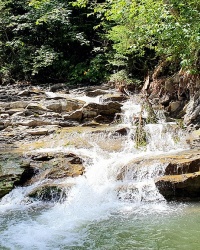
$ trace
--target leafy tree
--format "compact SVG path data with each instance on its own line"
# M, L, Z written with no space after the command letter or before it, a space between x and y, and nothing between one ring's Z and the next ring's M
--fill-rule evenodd
M105 17L115 23L108 33L108 37L114 42L113 46L117 53L124 55L137 55L135 57L147 55L147 51L155 51L155 55L159 56L160 59L173 63L179 63L180 67L192 73L199 73L200 24L200 2L197 0L182 1L176 0L135 0L131 1L127 0L110 0L105 3L104 9L106 7Z
M0 72L2 81L19 80L25 79L33 81L52 82L61 81L75 83L95 83L104 79L111 71L122 72L128 81L134 76L145 75L149 70L153 70L158 61L163 65L170 65L172 73L181 68L190 74L199 74L200 68L200 0L131 0L110 0L98 1L78 0L70 2L63 0L2 0L0 4Z
M46 82L55 82L60 81L76 83L85 82L97 82L104 77L103 63L104 57L102 52L95 53L93 48L97 45L99 38L97 31L92 28L97 24L95 16L87 16L88 12L87 8L79 8L64 0L31 0L33 1L20 0L16 1L12 0L3 0L0 6L0 11L1 15L0 22L1 26L0 31L0 54L1 77L3 81L9 81L12 77L15 80L26 80ZM100 70L101 74L97 75Z
M114 67L115 71L125 70L127 75L134 75L138 76L138 74L145 75L149 70L153 70L160 60L160 66L168 65L168 74L181 69L190 74L199 74L200 68L200 6L200 2L197 0L182 1L178 0L126 0L106 0L103 2L96 2L95 10L98 14L107 32L107 37L112 43L113 51L110 58L110 62ZM78 0L78 3L85 5L87 0Z

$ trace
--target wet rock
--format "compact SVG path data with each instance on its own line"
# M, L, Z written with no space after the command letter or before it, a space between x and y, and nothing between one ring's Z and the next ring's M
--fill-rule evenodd
M167 107L169 104L171 100L170 96L167 94L164 95L164 96L160 98L159 103L165 107Z
M82 165L76 164L72 164L72 165L68 163L68 161L61 159L56 159L51 162L55 167L50 169L52 170L48 171L47 170L46 178L51 179L61 179L69 177L76 177L80 175L83 175L84 171L84 167Z
M172 159L167 165L164 172L164 176L160 177L155 180L155 183L160 193L168 200L182 200L186 199L195 200L200 200L200 154L197 150L196 152L191 150L191 154L184 154L179 157Z
M69 113L65 115L63 115L63 118L66 120L73 120L81 122L83 115L82 110L76 110L76 111Z
M129 130L128 128L119 128L121 129L117 129L114 133L115 134L123 136L126 136L128 134Z
M53 92L45 92L46 98L49 99L55 100L64 99L67 97L62 94L58 94Z
M191 146L189 147L193 149L196 148L200 148L200 128L199 130L195 130L190 133L187 138L187 143Z
M31 160L30 167L34 169L37 171L37 175L32 178L27 184L34 183L38 181L42 181L46 179L51 180L60 180L64 178L71 177L76 177L83 174L84 172L84 166L82 165L83 161L81 158L71 153L67 154L61 153L41 153L43 154L38 153L38 154L30 156Z
M4 130L6 127L7 126L1 125L0 126L0 130Z
M78 109L82 108L85 103L85 102L77 100L71 99L67 99L69 100L57 100L59 101L52 100L51 102L47 103L46 104L46 108L52 110L52 111L61 113L62 112L67 112L74 111Z
M17 96L2 94L4 95L0 94L0 101L3 102L17 101L19 98Z
M101 115L97 115L99 116L94 117L94 122L99 123L103 123L101 124L105 123L109 123L110 121L111 120L107 117Z
M44 93L45 92L38 87L26 87L26 88L18 92L17 95L23 97L29 97L33 95L43 95Z
M10 109L6 111L9 115L12 115L18 113L18 114L21 113L22 115L25 110L24 108L16 108L14 109Z
M14 124L19 125L31 127L34 127L46 125L53 125L53 122L51 121L45 120L41 120L36 119L32 120L29 120L19 121Z
M5 114L0 114L0 119L5 119L9 118L10 115L7 113L3 113Z
M102 104L92 103L86 104L83 108L82 113L83 111L83 118L93 118L99 115L105 116L103 115L113 116L117 113L120 113L122 105L120 103L116 102L108 102L110 103Z
M165 170L165 175L171 175L178 174L176 175L183 174L184 174L196 172L200 171L200 155L198 159L182 159L182 163L181 161L175 162L170 162L167 166Z
M166 109L169 113L170 116L175 118L178 119L183 118L183 117L185 114L184 105L185 107L185 102L183 101L173 101L171 102L170 102L168 107Z
M172 79L168 78L169 79L166 79L164 84L165 90L169 92L170 94L174 92L175 90L175 85Z
M29 166L25 168L25 169L20 177L20 179L14 182L16 183L13 183L17 186L22 186L26 184L29 180L39 172L38 169L37 169L30 167L30 164Z
M47 135L49 133L48 129L43 128L39 128L37 129L27 130L27 133L34 136L34 135L38 136L36 135Z
M41 200L47 202L62 202L66 199L67 195L67 194L71 188L71 186L69 185L65 186L61 184L47 183L48 184L44 184L38 187L37 187L28 194L28 196L37 200Z
M103 95L107 93L107 91L100 89L96 89L94 90L89 90L85 92L86 96L91 97L96 97L100 95Z
M155 183L160 193L168 200L200 200L200 172L197 172L193 173L178 175L173 175L160 177Z
M54 158L54 156L50 154L46 153L41 153L43 154L38 153L40 154L32 155L31 158L32 160L37 161L48 161Z
M83 123L82 127L90 127L95 128L100 125L99 123L93 120L91 122L90 120L88 121L86 120L84 124Z
M172 112L172 113L178 110L179 108L180 110L181 102L179 101L173 101L175 102L171 102L169 106L170 112Z
M103 101L106 102L114 101L115 102L120 102L124 101L128 99L128 97L120 93L116 93L112 94L105 94L102 98Z
M46 105L47 109L52 110L52 111L60 113L66 110L66 102L62 101L64 102L58 101L52 101L52 102Z
M80 125L79 124L79 123L73 120L68 120L64 121L61 121L59 122L59 126L64 127L72 127Z
M0 198L7 194L8 193L18 184L26 181L33 176L33 172L31 176L30 174L31 170L29 169L30 165L30 163L28 160L24 160L24 158L16 154L17 155L11 154L1 154L0 157Z
M1 198L10 192L14 187L14 183L20 179L20 175L15 175L11 174L9 175L1 175L0 178L0 198Z
M30 96L30 94L31 94L29 90L23 90L19 92L18 95L19 96Z
M200 128L200 91L198 91L191 99L186 108L186 113L184 117L184 122L186 126L189 126L191 124L196 125L196 128Z
M39 110L42 111L47 111L49 110L45 107L38 103L29 103L27 107L27 109L31 109L35 111Z
M11 109L26 108L28 106L29 102L27 101L17 101L15 102L11 102L6 105L6 109Z
M62 90L66 90L64 91L69 92L69 90L67 86L65 85L67 84L62 83L58 83L56 84L55 84L50 87L50 91L53 92L59 91Z

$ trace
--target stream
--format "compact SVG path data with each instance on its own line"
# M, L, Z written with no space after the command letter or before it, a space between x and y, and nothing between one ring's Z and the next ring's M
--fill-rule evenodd
M123 178L118 178L124 166L135 159L155 155L163 155L176 152L180 153L187 148L183 131L173 123L166 123L162 112L157 114L159 120L158 124L148 124L145 128L147 135L147 145L143 148L136 148L134 139L135 127L132 118L141 113L141 106L137 98L133 97L124 103L122 110L121 121L113 125L117 128L127 128L128 134L125 138L117 134L102 133L94 133L90 135L86 133L75 134L75 141L78 136L83 143L77 147L73 145L64 145L65 138L57 136L55 144L45 148L37 149L38 152L49 152L53 151L74 153L84 159L85 174L74 178L66 178L62 183L67 189L67 199L63 201L50 202L28 199L27 194L37 186L37 182L29 186L16 188L0 200L0 249L5 250L51 250L61 249L74 250L122 250L150 250L158 250L188 249L193 250L200 249L200 207L199 203L188 203L166 202L155 186L154 179L163 175L166 165L159 163L135 166L135 168L123 171ZM142 116L146 117L145 111Z

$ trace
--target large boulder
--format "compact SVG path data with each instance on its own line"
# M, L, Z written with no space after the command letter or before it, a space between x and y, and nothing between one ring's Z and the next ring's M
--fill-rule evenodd
M78 100L70 99L64 99L62 100L51 100L47 102L46 100L45 104L46 108L58 113L65 112L75 111L76 110L82 108L85 103L86 102Z
M102 104L92 103L86 104L83 108L82 113L83 111L83 118L93 118L99 115L106 116L110 116L112 118L114 117L116 113L120 113L122 105L120 103L116 102L107 102L109 103Z
M31 184L36 182L40 180L41 181L45 180L46 179L52 180L52 182L56 180L60 180L64 178L71 177L76 177L83 174L84 172L83 160L77 156L71 153L67 154L61 153L39 153L30 156L31 160L30 164L31 168L35 169L35 171L38 171L37 175L33 176L33 178L26 184Z
M160 193L168 200L200 200L200 172L196 172L192 173L177 175L170 175L161 177L157 180L156 181L156 185Z
M62 182L64 178L71 177L76 177L80 175L83 175L84 171L83 160L75 154L69 153L68 154L62 153L39 153L31 154L27 153L26 158L17 154L0 154L0 198L7 194L14 188L17 186L29 185L39 181L45 182L32 191L30 196L35 198L39 197L39 199L47 200L58 199L63 191L63 187L59 186L59 181ZM46 185L46 180L48 180L48 185Z
M183 153L182 157L176 160L172 159L167 165L165 169L164 176L156 178L155 183L160 193L168 200L200 200L200 154L197 150L196 153L188 154Z

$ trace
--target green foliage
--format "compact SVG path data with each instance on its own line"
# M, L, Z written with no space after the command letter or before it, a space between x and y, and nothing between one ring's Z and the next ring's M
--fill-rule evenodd
M113 24L110 30L108 30L108 38L113 41L113 47L117 53L126 56L131 56L132 59L142 57L148 54L147 51L155 51L155 55L162 59L168 60L171 64L179 62L180 68L182 68L190 73L199 73L200 35L200 2L197 0L182 1L176 0L156 0L158 1L149 0L139 1L135 0L131 1L127 0L108 0L102 7L104 10L104 17Z
M198 74L200 70L200 0L194 0L122 0L107 0L103 1L74 0L70 2L65 0L1 0L0 5L0 76L2 83L13 80L25 80L47 82L69 82L74 84L79 83L96 83L108 79L108 75L112 72L111 78L123 79L127 83L131 82L133 77L142 79L149 71L154 69L159 60L169 62L171 72L178 68L193 74Z
M127 73L126 70L122 69L124 70L120 70L115 73L111 74L110 77L110 81L112 82L119 83L123 83L127 85L127 84L131 84L133 83L133 79L130 78Z
M0 69L1 79L3 82L8 81L12 78L15 80L25 80L47 82L70 82L77 83L89 81L90 82L99 82L104 76L105 69L102 68L104 58L103 54L98 52L94 53L93 49L101 39L99 38L98 31L93 29L93 26L97 25L96 16L88 17L88 12L87 8L79 8L64 0L33 0L29 1L23 0L16 1L12 0L3 0L0 5ZM99 69L102 72L98 75ZM84 72L90 72L85 75Z

